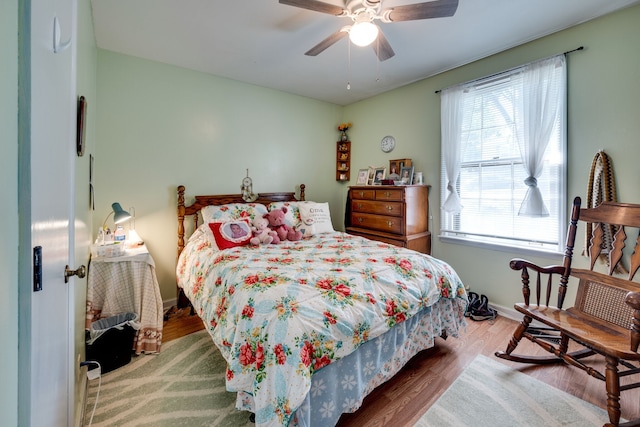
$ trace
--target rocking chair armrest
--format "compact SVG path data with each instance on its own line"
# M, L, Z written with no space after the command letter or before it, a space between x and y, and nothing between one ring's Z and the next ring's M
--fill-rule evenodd
M626 294L625 299L625 303L634 309L630 329L630 335L631 339L630 342L632 351L637 352L640 344L640 292L635 292L631 291Z
M565 271L565 267L561 265L539 266L529 261L519 258L515 258L510 261L510 268L513 270L522 270L525 268L530 269L539 273L544 274L563 274Z
M637 292L631 291L626 294L625 298L625 302L635 310L640 310L640 292Z

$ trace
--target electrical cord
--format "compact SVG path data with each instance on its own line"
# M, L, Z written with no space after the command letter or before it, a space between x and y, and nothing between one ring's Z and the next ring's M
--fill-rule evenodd
M95 365L100 371L98 375L98 389L97 391L93 409L91 415L88 426L89 427L92 425L92 421L96 410L101 386L101 366L99 362L95 361L86 361L80 363L80 367L84 366Z

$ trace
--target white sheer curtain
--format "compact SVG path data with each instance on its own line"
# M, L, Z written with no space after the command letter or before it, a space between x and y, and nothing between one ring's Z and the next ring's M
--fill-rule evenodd
M524 182L528 188L517 215L525 216L542 217L549 216L549 212L545 204L540 190L537 184L537 180L543 169L543 158L558 114L563 114L563 107L566 96L566 88L565 55L560 55L526 65L523 69L516 111L516 126L517 138L523 163L527 176Z
M441 208L446 212L453 213L460 212L463 207L458 193L456 189L456 182L460 173L461 157L463 117L463 103L464 89L461 85L456 87L449 88L441 90L441 146L447 182L447 186L448 194Z

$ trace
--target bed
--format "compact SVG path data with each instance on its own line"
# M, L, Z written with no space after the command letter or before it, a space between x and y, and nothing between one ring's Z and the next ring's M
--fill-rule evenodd
M236 408L254 413L257 426L335 426L341 414L356 411L370 392L393 376L417 353L433 346L437 337L457 337L466 324L464 316L467 300L463 284L453 269L446 263L428 255L333 230L327 204L305 201L305 186L300 184L298 197L293 193L263 193L247 204L240 195L196 196L192 204L185 205L185 186L178 186L178 261L176 271L180 305L189 304L202 319L215 344L227 362L226 390L236 393ZM220 233L229 222L246 222L270 209L287 208L287 224L303 231L304 237L298 241L258 246L222 239Z

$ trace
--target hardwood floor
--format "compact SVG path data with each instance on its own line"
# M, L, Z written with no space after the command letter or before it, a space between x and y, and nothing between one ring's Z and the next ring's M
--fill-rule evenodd
M434 348L419 353L393 378L373 391L365 400L362 406L356 413L342 415L338 427L381 426L412 426L440 396L478 354L483 354L546 383L602 408L606 408L606 396L603 382L591 377L577 368L561 365L535 366L505 361L494 356L495 351L504 349L518 323L500 316L494 321L475 322L469 319L466 332L459 338L437 339ZM170 314L169 320L164 322L163 338L166 342L205 328L199 316L190 316L187 309ZM623 392L621 397L622 417L627 419L640 417L640 389ZM517 349L519 353L528 350L530 354L545 355L544 351L524 339ZM592 357L598 367L604 367L604 362Z

